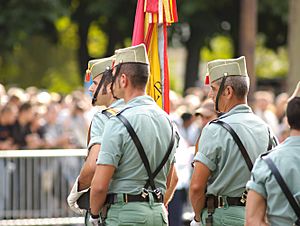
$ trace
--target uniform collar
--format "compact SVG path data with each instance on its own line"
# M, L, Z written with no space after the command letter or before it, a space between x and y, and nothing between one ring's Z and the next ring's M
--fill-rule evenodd
M235 114L242 113L252 113L252 109L246 104L242 104L238 105L232 108L232 109L221 116L218 118L221 119Z
M122 99L118 99L114 101L109 107L110 108L111 108L124 104L124 100Z
M146 95L142 95L144 96L139 96L134 98L127 102L127 106L131 106L132 107L140 105L153 105L151 104L155 103L153 99L150 96Z
M284 143L288 143L299 142L300 140L300 136L290 136L286 138L284 142Z

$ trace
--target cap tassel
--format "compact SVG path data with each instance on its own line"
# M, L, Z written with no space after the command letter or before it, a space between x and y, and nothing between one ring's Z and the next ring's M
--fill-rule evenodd
M209 75L207 74L205 77L205 82L204 83L205 85L209 85L210 83Z
M88 82L90 81L90 71L88 70L87 69L85 77L85 81Z

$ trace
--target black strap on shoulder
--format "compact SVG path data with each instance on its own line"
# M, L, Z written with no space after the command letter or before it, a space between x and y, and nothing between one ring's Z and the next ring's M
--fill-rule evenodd
M278 145L278 142L275 136L271 136L270 128L268 128L269 140L268 147L267 151L269 151L274 147Z
M173 127L172 128L172 135L170 144L166 153L162 161L154 172L155 173L152 173L148 159L146 155L143 147L138 137L133 128L129 122L123 115L119 114L117 114L118 119L123 123L132 139L134 143L135 144L141 158L146 169L148 176L149 177L145 186L143 187L147 189L149 185L153 191L156 190L154 179L161 169L165 164L170 154L174 144L174 140Z
M154 179L161 170L167 161L170 155L174 145L175 140L174 135L174 131L173 126L171 126L172 132L171 136L171 140L168 147L166 154L165 154L163 159L159 165L153 173L153 177ZM147 181L146 185L143 187L147 188L149 185L149 181ZM176 136L178 135L177 133Z
M242 155L245 160L249 170L251 171L253 167L252 161L251 160L247 152L247 151L241 141L239 137L236 133L231 127L231 126L223 121L219 120L213 120L215 121L211 121L211 123L215 123L220 125L228 131L232 136L234 140L238 146L240 151Z
M112 108L107 108L108 109L104 109L102 112L102 114L103 114L108 118L109 118L116 115L118 112L116 109Z
M271 171L278 183L282 190L289 202L294 211L298 218L298 222L300 218L300 208L296 200L292 194L284 180L281 175L278 169L272 160L268 157L263 157L262 159L266 162Z

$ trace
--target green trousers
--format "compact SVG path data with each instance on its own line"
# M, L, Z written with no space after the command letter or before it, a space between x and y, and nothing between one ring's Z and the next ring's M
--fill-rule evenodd
M213 216L213 226L244 226L245 222L245 207L235 206L230 206L232 207L216 208L214 213ZM201 217L202 221L202 224L205 225L205 220L207 216L207 209L203 209Z
M162 203L157 203L153 202L153 198L150 197L150 202L135 202L123 203L122 198L118 198L119 202L110 206L110 209L108 210L107 219L105 220L106 226L142 226L140 225L147 226L167 226L168 222L167 211ZM150 196L153 194L149 194Z

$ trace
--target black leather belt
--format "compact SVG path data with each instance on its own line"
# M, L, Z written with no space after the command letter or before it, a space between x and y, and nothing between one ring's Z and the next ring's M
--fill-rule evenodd
M118 195L123 195L123 202L127 203L128 202L149 202L149 196L148 194L145 198L140 195L121 194L120 194L108 194L106 198L105 204L114 204L118 202ZM163 203L163 197L161 194L160 198L157 198L154 194L154 202Z
M212 200L214 204L214 208L221 208L227 205L230 206L246 206L244 205L246 204L241 202L241 197L225 197L221 196L207 195L206 198L205 204L205 208L207 208L207 204L208 200Z

